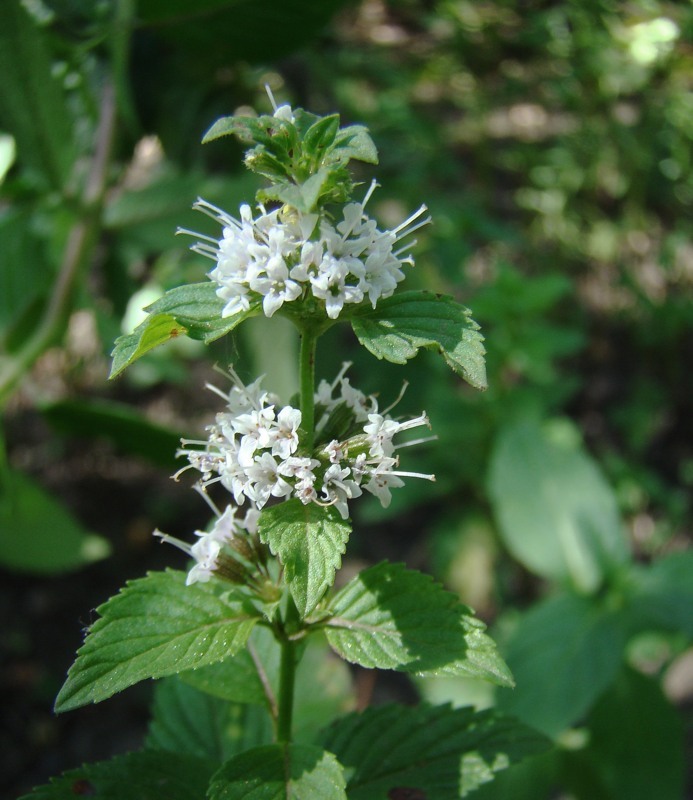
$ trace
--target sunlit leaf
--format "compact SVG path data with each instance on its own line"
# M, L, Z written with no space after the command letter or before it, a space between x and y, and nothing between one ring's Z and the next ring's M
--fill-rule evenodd
M332 754L312 746L292 744L276 744L246 751L234 757L213 777L207 796L209 800L346 800L344 775L340 765Z
M213 583L185 585L186 573L170 571L150 573L147 577L129 582L124 589L97 609L100 617L91 627L56 701L56 711L65 711L92 702L99 702L137 682L149 678L159 678L217 662L239 651L244 645L258 618L254 609L231 593L219 594Z
M185 285L169 291L146 309L150 316L136 328L134 332L117 339L113 352L113 364L109 378L116 377L128 366L152 349L183 334L209 343L228 333L244 320L259 313L260 301L253 302L248 310L228 317L221 317L224 303L216 294L216 285L210 281L202 283Z
M336 594L330 604L331 617L326 624L327 641L344 659L367 668L396 669L419 674L442 674L472 677L481 677L504 686L513 685L512 677L492 641L484 632L485 626L451 593L446 591L425 574L405 569L402 565L385 562L361 572Z
M285 569L285 577L296 605L303 617L310 613L333 583L336 570L341 566L341 561L351 530L350 524L342 519L335 508L323 508L313 504L305 505L297 498L265 510L261 515L258 528L261 539L268 544L272 553L278 556Z
M486 382L483 337L479 332L479 326L472 320L470 311L457 303L450 297L425 291L411 292L398 293L379 302L374 310L367 306L358 311L351 319L353 329L360 342L377 358L401 364L414 357L420 349L431 349L440 353L451 368L477 389L486 389Z

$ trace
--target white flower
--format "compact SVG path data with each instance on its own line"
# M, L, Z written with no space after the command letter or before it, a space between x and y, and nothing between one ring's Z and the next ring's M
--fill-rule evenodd
M248 478L248 485L245 490L245 494L254 502L259 509L263 508L270 496L279 497L288 497L292 491L292 487L280 474L278 470L279 465L270 453L265 452L255 457L254 461L245 471Z
M190 249L216 262L208 277L217 284L217 294L224 302L222 316L227 317L248 311L253 303L261 300L264 314L270 318L286 303L303 300L309 295L324 302L326 316L335 320L346 305L362 303L366 297L374 308L379 299L389 297L404 278L403 264L413 265L413 259L405 253L415 242L394 250L397 243L431 220L422 216L427 208L423 206L392 231L380 231L375 222L365 214L365 207L375 188L373 182L363 201L346 204L342 210L342 218L333 225L324 214L305 214L295 209L267 211L262 205L258 206L259 215L254 218L249 205L241 205L239 220L204 200L198 199L193 207L220 223L222 231L219 239L182 229L177 232L193 236L197 239ZM292 122L293 114L289 106L276 107L275 116L279 119Z
M218 566L218 558L220 554L222 546L220 542L208 535L205 535L191 546L191 555L195 558L196 563L189 572L186 581L186 586L198 582L208 582Z
M260 379L246 387L232 370L233 388L226 394L215 387L210 387L227 401L227 410L217 414L215 423L208 427L208 440L185 440L180 451L190 462L177 475L192 467L202 473L198 486L203 495L207 486L219 481L232 495L238 507L250 500L250 509L243 523L236 519L234 511L227 509L208 536L221 541L239 528L250 530L251 511L256 515L273 497L280 500L295 497L305 504L313 502L325 506L333 506L345 520L349 513L349 502L361 495L363 488L378 497L383 505L390 504L391 489L403 485L402 477L416 477L433 480L433 475L399 471L395 450L428 440L422 439L395 444L394 437L400 433L429 423L426 414L404 421L393 420L388 413L391 407L379 412L377 398L353 387L345 374L350 364L345 364L331 384L321 380L314 399L324 410L316 428L313 454L305 454L301 449L301 411L290 406L278 407L276 397L262 389ZM340 438L328 439L338 429Z
M302 415L300 410L289 407L284 407L277 416L276 423L273 431L271 441L272 455L277 456L282 459L287 459L295 452L298 447L299 442L298 435L298 429L301 423Z
M348 500L355 498L361 495L362 491L356 482L349 477L352 471L347 467L342 468L339 464L334 464L328 468L324 475L322 491L324 498L329 505L334 505L343 519L348 519Z

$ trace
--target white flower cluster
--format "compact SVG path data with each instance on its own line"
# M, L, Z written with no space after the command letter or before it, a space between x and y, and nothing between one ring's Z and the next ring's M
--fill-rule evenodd
M186 584L209 581L213 574L239 570L239 546L256 532L260 511L272 497L284 499L295 497L305 504L334 505L344 519L348 518L348 501L360 496L364 489L379 498L384 507L390 504L392 489L403 485L402 478L407 476L435 480L433 475L399 471L396 449L429 440L421 439L396 445L392 438L399 432L430 424L425 414L404 422L397 422L388 415L389 408L379 412L377 398L366 395L352 386L345 374L350 364L345 364L333 383L321 381L315 396L317 417L316 437L319 441L311 454L302 452L300 437L301 411L289 406L278 408L278 398L261 388L261 378L246 387L232 370L229 374L233 384L228 394L210 385L226 402L226 410L217 414L214 424L208 426L208 440L183 440L179 455L185 455L189 463L173 477L192 468L202 473L197 488L213 509L217 518L210 531L195 531L198 541L191 545L157 530L155 535L181 549L196 561L187 576ZM222 514L206 494L206 487L219 481L233 496L236 506L229 504ZM243 518L238 517L239 509L247 500L249 506ZM345 433L338 438L331 437L335 427Z
M430 221L430 217L420 219L427 207L423 205L395 229L381 232L374 221L365 214L365 207L376 185L374 181L361 204L355 201L344 206L341 219L334 226L323 215L299 213L296 209L267 211L261 204L258 216L254 218L249 204L241 205L239 220L200 198L193 206L221 224L223 229L221 240L183 229L177 231L199 239L190 249L215 261L216 265L208 275L218 286L217 295L226 302L221 316L227 317L249 309L251 302L261 297L264 314L269 318L285 303L311 297L323 302L327 316L335 320L346 304L362 303L367 297L374 309L379 299L389 297L404 278L402 265L414 263L412 257L405 254L416 242L394 249L399 241Z
M283 499L298 498L305 504L313 502L325 506L334 506L345 520L348 516L348 501L361 495L364 489L378 497L385 507L391 500L390 489L403 485L401 478L407 476L434 479L432 475L399 471L393 438L397 433L430 423L425 414L404 422L397 422L385 413L379 413L377 399L353 388L345 376L346 365L332 384L322 381L315 396L316 408L320 415L316 429L318 443L310 454L302 449L300 438L301 411L290 406L278 408L277 398L260 388L261 378L246 387L232 374L234 384L228 394L210 386L226 400L227 410L218 414L214 424L208 426L209 438L204 441L183 440L183 448L178 452L188 458L189 463L178 474L192 467L202 473L199 484L202 489L218 481L230 492L239 506L249 500L253 508L262 509L271 497ZM347 421L341 428L347 434L331 439L330 426L336 412Z

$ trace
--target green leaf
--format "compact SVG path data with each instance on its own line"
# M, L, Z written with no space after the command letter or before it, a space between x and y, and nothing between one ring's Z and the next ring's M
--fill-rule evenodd
M375 309L365 306L357 311L351 319L353 329L360 342L377 358L401 364L414 357L421 348L437 350L452 369L474 387L480 389L486 389L483 337L479 332L479 327L471 318L469 310L455 302L451 297L424 291L410 291L397 294L380 301Z
M40 574L57 574L70 571L106 557L110 551L110 545L106 540L87 531L63 506L29 478L18 472L7 470L0 473L0 564L14 570Z
M335 716L351 709L354 701L350 674L347 665L333 654L322 635L312 634L308 639L297 669L294 698L293 729L295 741L313 742L315 731L330 722ZM178 677L187 684L215 697L241 704L257 704L267 706L267 696L258 675L258 667L275 699L278 697L280 672L280 651L272 632L257 625L249 639L246 649L220 663L182 673ZM247 745L253 746L260 741ZM249 651L252 647L252 658Z
M180 434L154 424L128 406L114 402L91 400L87 401L73 400L66 400L41 407L41 413L56 430L75 435L104 438L112 442L119 451L141 456L156 464L166 468L173 468L176 464L176 451L180 444Z
M212 696L237 703L243 703L263 705L267 700L252 657L246 648L220 662L181 673L179 676L182 681L200 691ZM251 634L254 641L258 635L266 634L272 642L273 638L270 632L256 627ZM247 647L254 645L249 639ZM263 665L267 670L267 664Z
M335 142L339 127L340 118L338 114L335 114L319 118L307 131L303 137L302 146L304 158L308 159L313 168L318 167L324 160Z
M0 348L9 350L20 347L35 328L45 297L49 295L54 281L54 274L43 243L35 230L35 216L29 208L6 207L0 214ZM17 268L17 264L31 264L31 280L27 280L26 272Z
M632 580L631 594L629 598L629 610L638 629L653 627L668 630L681 631L693 639L693 551L689 550L682 552L676 552L657 560L646 567L634 566L631 574Z
M18 163L32 170L33 176L57 190L63 190L75 156L75 138L72 119L69 114L64 90L52 69L53 56L48 45L48 38L18 0L0 3L0 73L3 77L0 83L0 118L16 139Z
M107 800L191 800L204 797L209 780L215 768L214 762L185 755L146 750L117 757L111 760L99 762L68 771L45 786L38 787L19 800L73 800L80 796L96 797Z
M238 137L240 141L246 144L262 143L266 144L272 139L268 131L280 125L282 122L270 116L263 116L258 118L242 116L227 116L217 120L202 137L202 143L207 143L226 136L233 135Z
M131 333L120 337L116 341L112 352L113 362L109 376L110 380L123 372L128 366L151 350L179 336L187 334L187 329L180 325L173 316L166 314L151 315Z
M297 185L288 181L277 181L270 187L260 190L258 197L264 202L271 200L287 204L306 214L313 212L316 207L325 187L332 176L332 171L327 167L322 167L301 184Z
M623 614L602 607L596 600L572 594L567 594L552 598L539 604L522 617L508 645L506 659L516 681L516 690L499 694L497 707L552 736L581 721L597 698L613 681L621 666L626 639L626 624Z
M479 786L493 779L495 773L534 754L545 751L551 744L546 738L516 721L492 711L477 712L470 708L453 709L449 706L432 706L425 704L418 707L387 705L352 714L336 721L320 738L320 744L335 754L350 774L347 788L349 800L371 800L389 797L424 797L428 800L447 800L466 796Z
M547 800L554 797L555 789L560 782L559 778L563 764L564 753L561 749L555 748L534 756L529 757L496 774L493 781L482 786L474 793L474 800ZM594 796L587 795L592 800L598 800Z
M91 627L56 701L56 711L61 712L93 702L98 702L146 678L159 678L220 661L237 652L244 646L253 627L258 620L252 607L230 591L219 596L215 582L185 586L186 573L171 571L150 573L147 577L129 582L124 589L97 609L101 617Z
M543 427L532 421L524 421L504 427L499 434L492 456L489 475L489 488L501 536L512 555L530 570L543 577L566 583L583 592L595 593L608 577L629 559L629 555L614 495L595 462L582 449L577 432L567 422Z
M378 165L378 154L377 149L366 127L361 125L353 125L339 131L336 137L335 144L341 158L347 159L355 159L367 163Z
M285 569L285 577L295 603L303 618L310 613L333 583L336 570L341 566L341 557L345 550L351 530L350 524L342 519L335 508L323 508L314 504L304 505L299 499L293 499L263 511L260 517L258 531L262 541L268 544L272 553L279 557Z
M591 769L605 790L604 795L612 800L680 800L684 795L684 737L681 717L668 701L657 683L653 679L627 668L619 676L615 683L599 700L593 709L587 722L590 735L587 749L575 753L576 771Z
M153 715L145 745L153 749L160 749L213 760L220 764L235 754L251 748L270 743L272 739L272 727L270 718L265 708L248 704L238 704L220 700L183 682L178 676L163 679L156 684L153 707Z
M151 315L131 333L117 339L113 353L113 364L109 378L117 376L129 365L153 348L180 335L186 335L209 343L228 333L244 320L259 313L260 301L253 302L247 311L227 317L221 317L224 303L216 294L216 284L209 282L185 285L169 291L145 310Z
M220 771L215 774L209 787L208 800L346 800L344 775L340 765L332 754L312 746L289 744L276 744L250 750L236 756L226 763Z
M334 596L330 604L331 617L326 623L326 633L329 643L344 659L368 668L396 669L419 674L444 674L454 676L481 677L504 686L513 685L512 677L490 638L484 633L485 627L452 593L446 591L428 576L415 571L405 569L403 565L383 563L362 572Z

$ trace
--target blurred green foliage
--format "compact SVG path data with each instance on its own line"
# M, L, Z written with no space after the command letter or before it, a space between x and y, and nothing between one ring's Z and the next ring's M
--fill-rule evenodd
M439 475L436 487L413 485L385 511L373 503L357 519L370 533L354 543L361 556L375 559L392 547L398 557L427 558L447 583L496 623L519 687L498 702L557 738L555 753L513 768L476 796L542 799L558 787L580 798L680 798L684 773L681 720L659 687L689 644L693 576L689 547L693 474L693 377L692 131L693 103L693 7L687 3L641 0L620 4L607 0L511 3L504 0L229 1L111 0L6 0L0 7L0 385L8 425L33 404L66 435L103 435L160 465L167 460L162 447L191 424L184 412L163 427L144 410L151 387L186 386L189 367L201 358L262 372L286 400L297 387L289 370L297 346L289 327L267 331L251 324L205 350L183 340L149 355L116 382L105 385L112 340L140 322L139 309L182 282L204 281L205 265L172 236L176 226L202 227L189 207L199 194L233 212L258 186L241 166L240 149L228 138L200 147L201 135L219 115L269 110L264 83L283 101L368 126L380 151L379 189L372 210L389 225L425 201L435 223L421 235L407 286L451 293L472 309L487 338L489 390L481 396L459 383L433 357L421 356L403 370L355 351L354 382L368 392L409 380L403 411L427 409L438 437L417 468ZM55 562L42 536L56 513L52 500L14 468L12 448L0 475L0 561L20 569L69 568L106 553L71 517L59 517L73 554ZM423 684L422 692L439 700L478 701L474 686ZM332 376L331 346L350 347L340 328L319 354L318 369ZM56 391L49 355L57 350L63 375ZM9 498L15 489L32 513L14 514ZM654 635L659 645L653 664L641 636ZM379 545L370 525L392 532ZM355 177L367 185L372 172L360 165Z

